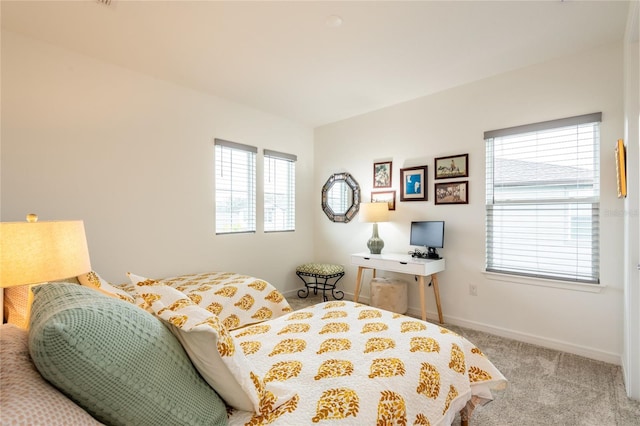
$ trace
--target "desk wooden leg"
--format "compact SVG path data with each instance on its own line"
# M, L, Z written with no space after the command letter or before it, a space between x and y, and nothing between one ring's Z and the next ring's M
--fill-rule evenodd
M432 282L434 287L434 291L439 318L439 322L442 324L444 323L441 305L437 276L437 274L432 274L431 277Z
M426 284L425 283L424 276L419 276L419 287L420 293L421 313L421 317L423 321L426 321L426 305L425 292L425 288Z
M362 275L362 274L364 267L360 266L359 265L358 269L356 281L356 285L354 297L354 302L358 302L359 294L361 285Z

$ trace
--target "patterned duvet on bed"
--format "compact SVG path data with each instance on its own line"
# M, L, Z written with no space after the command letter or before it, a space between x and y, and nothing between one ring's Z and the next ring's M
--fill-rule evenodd
M188 296L193 302L219 317L225 327L229 330L260 322L281 316L292 311L291 307L282 294L271 284L261 279L232 272L210 272L206 273L191 274L152 280L147 278L129 274L133 285L146 281L169 286L174 288ZM127 288L128 292L135 296L135 291Z
M329 425L450 425L457 412L463 409L472 398L475 403L491 400L491 390L506 387L506 379L476 346L461 336L437 325L353 302L335 301L323 303L268 321L238 329L231 333L255 371L262 377L265 383L278 382L295 392L295 397L265 414L231 410L230 425L259 424L290 425L324 424Z

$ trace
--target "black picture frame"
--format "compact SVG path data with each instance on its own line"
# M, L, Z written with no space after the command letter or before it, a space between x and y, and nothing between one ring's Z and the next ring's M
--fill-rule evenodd
M458 181L454 182L450 182L434 183L434 202L436 205L449 204L468 204L469 200L468 185L468 181Z
M384 162L378 162L374 163L373 168L373 188L388 188L392 186L392 161L386 161Z
M396 190L391 190L389 191L385 191L371 192L371 202L388 202L388 209L391 211L396 210Z
M400 169L400 201L428 201L428 166L419 166Z
M435 158L434 162L435 172L434 179L447 179L465 177L469 177L468 166L468 154L462 154L458 155Z

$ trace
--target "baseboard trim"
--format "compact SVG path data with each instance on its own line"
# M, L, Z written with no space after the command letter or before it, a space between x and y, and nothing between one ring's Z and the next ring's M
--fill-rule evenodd
M451 324L466 328L484 332L498 336L551 349L573 354L615 365L622 365L622 360L620 354L613 353L586 346L578 345L554 339L532 334L486 324L461 318L444 315L445 324ZM437 318L437 313L427 311L427 318ZM417 314L420 318L420 310L409 310L412 315Z
M608 363L618 365L622 365L622 361L621 354L612 353L585 346L572 344L567 342L505 328L490 325L457 317L451 316L444 314L445 328L447 323L475 330L518 341L573 354ZM410 306L407 314L421 319L421 310ZM438 313L427 310L427 321L437 323ZM297 297L297 289L284 292L285 297ZM353 293L345 293L345 300L353 300ZM369 303L369 298L362 296L359 301L365 304Z
M281 292L285 297L286 298L290 298L297 297L297 293L299 289L294 289L292 290L283 291Z

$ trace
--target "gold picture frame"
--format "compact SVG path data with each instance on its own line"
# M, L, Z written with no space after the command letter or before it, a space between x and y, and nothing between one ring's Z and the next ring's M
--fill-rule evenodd
M616 161L617 185L617 194L618 198L625 198L627 195L626 172L626 157L625 146L623 140L619 139L617 143L615 151Z

